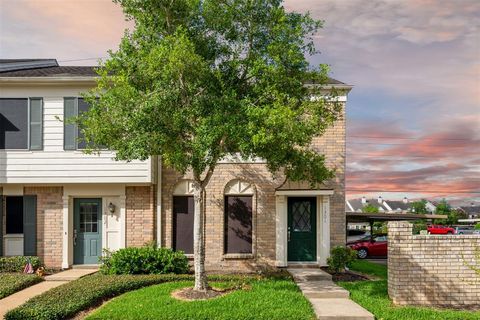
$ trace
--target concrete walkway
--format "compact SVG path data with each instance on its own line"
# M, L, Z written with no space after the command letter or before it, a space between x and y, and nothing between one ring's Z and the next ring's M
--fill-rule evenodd
M323 320L374 320L374 316L361 306L349 299L349 292L333 283L331 275L318 268L288 268L298 286L301 290L305 297L309 300L313 307L318 319Z
M99 269L71 269L69 270L63 271L53 275L46 276L44 281L15 293L0 300L0 319L3 319L5 314L10 310L15 308L26 302L28 300L46 291L82 277L97 272Z

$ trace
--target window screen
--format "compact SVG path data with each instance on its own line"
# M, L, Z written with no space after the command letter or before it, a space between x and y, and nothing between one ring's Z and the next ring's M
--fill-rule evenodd
M225 196L225 254L246 253L252 253L252 196Z
M193 254L193 235L194 213L194 200L193 196L173 196L173 214L174 218L173 225L174 234L173 241L174 239L173 247L177 250L181 250L188 254Z
M6 234L23 234L23 197L19 196L6 196Z
M28 149L28 99L24 98L20 98L6 99L0 99L0 149Z

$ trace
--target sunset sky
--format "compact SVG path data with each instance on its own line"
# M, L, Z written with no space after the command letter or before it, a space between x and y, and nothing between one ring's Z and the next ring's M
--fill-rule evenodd
M480 1L476 0L290 0L285 2L286 9L297 11L310 11L313 17L324 20L324 27L314 39L321 54L309 58L313 64L326 63L331 65L332 77L354 86L347 107L347 193L350 198L364 195L379 196L389 199L422 197L460 199L466 203L480 199ZM125 28L132 26L125 22L120 8L108 0L0 0L0 58L57 58L62 65L94 65L99 57L106 57L106 50L116 48Z

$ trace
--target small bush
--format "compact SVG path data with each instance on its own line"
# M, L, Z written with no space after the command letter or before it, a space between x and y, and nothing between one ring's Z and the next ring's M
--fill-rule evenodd
M105 301L129 291L152 285L175 281L194 281L193 275L109 275L95 274L89 276L83 277L52 289L32 298L22 305L8 312L5 316L5 320L54 320L71 319L79 312L99 305ZM249 281L249 277L239 276L209 276L209 281L231 281L233 286L237 284L241 284Z
M44 280L38 276L33 274L13 273L2 273L0 276L0 299L1 299L23 289L33 285Z
M102 265L99 270L104 274L169 274L167 273L183 274L189 272L188 260L186 256L181 252L174 251L168 248L159 248L153 245L147 245L141 248L133 247L126 248L113 252L106 252L104 257L101 258Z
M474 228L476 230L480 230L480 223L477 223Z
M327 263L330 270L334 272L343 272L346 267L350 266L351 263L356 260L357 255L354 249L346 247L341 246L337 246L331 249L331 256L327 259Z
M13 256L11 257L0 257L0 273L5 272L23 272L25 266L29 259L34 270L40 267L42 264L39 258L35 256Z

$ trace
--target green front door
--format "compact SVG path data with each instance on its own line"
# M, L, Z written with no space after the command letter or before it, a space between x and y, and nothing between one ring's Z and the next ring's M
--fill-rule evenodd
M316 197L289 197L288 202L288 261L316 261Z
M74 264L98 264L102 248L102 203L101 199L74 199Z

